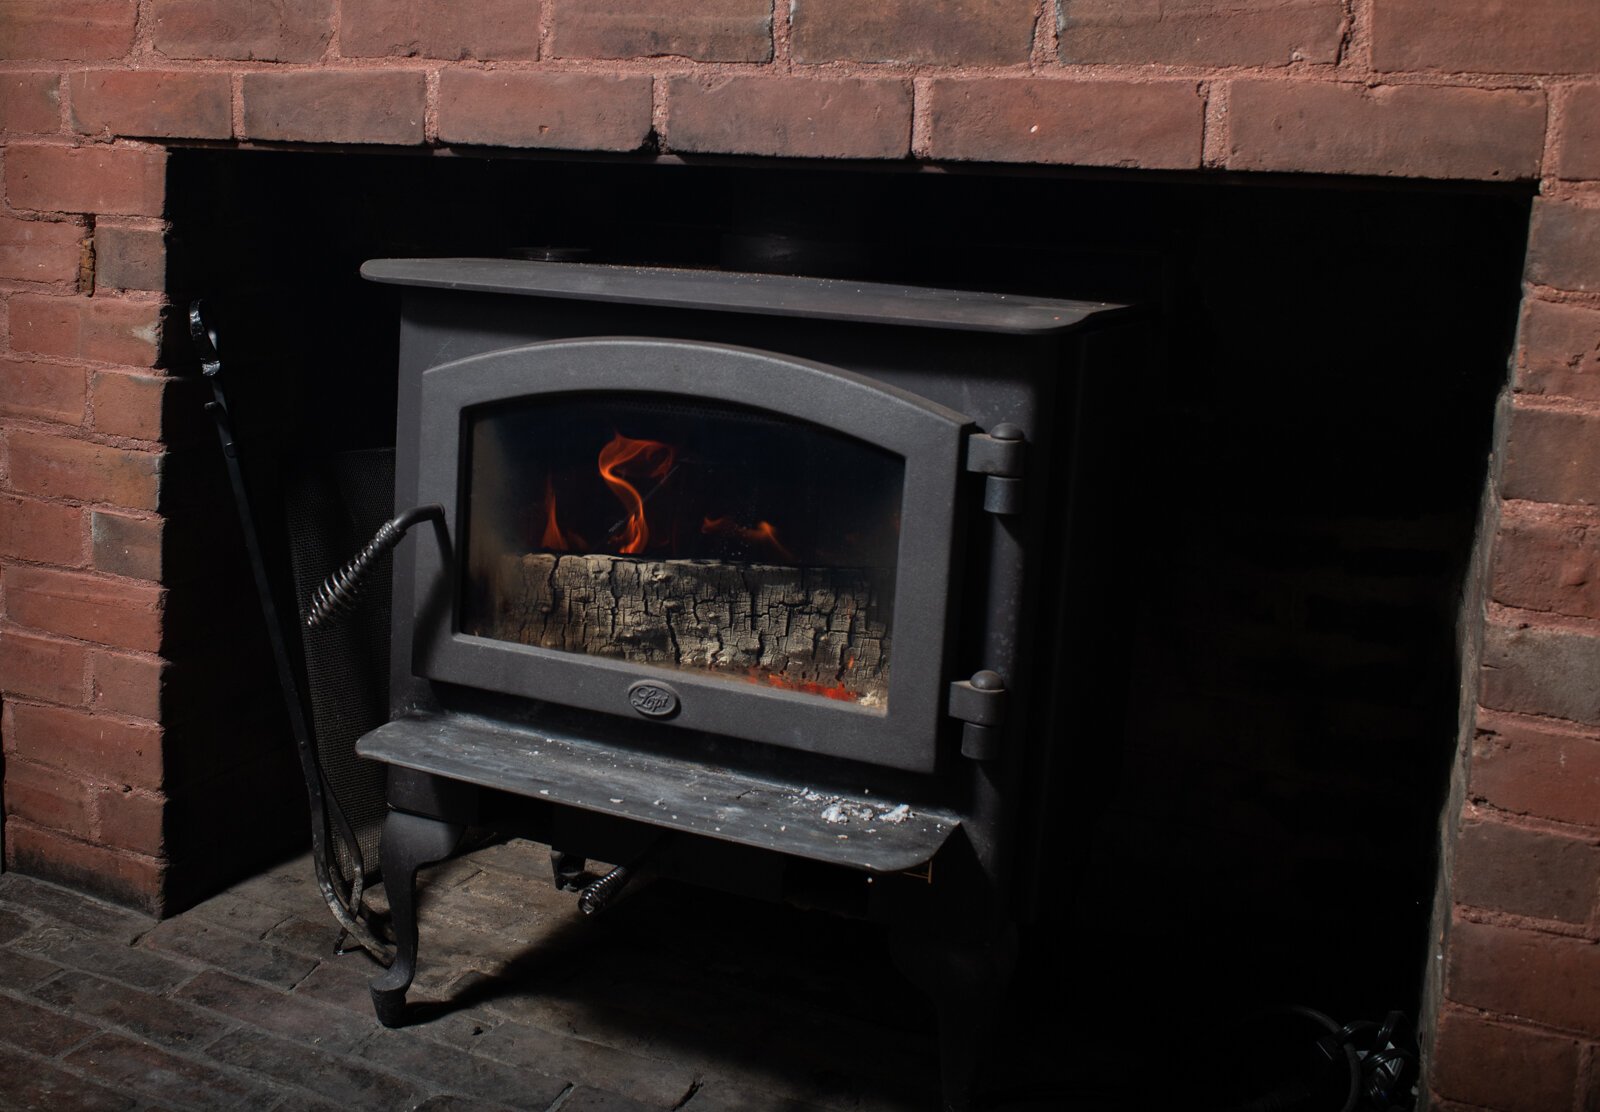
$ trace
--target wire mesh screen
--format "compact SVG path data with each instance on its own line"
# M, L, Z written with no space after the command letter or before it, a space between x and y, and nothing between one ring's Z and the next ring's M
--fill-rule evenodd
M356 757L353 747L361 735L387 721L392 558L385 554L366 579L357 613L313 630L298 621L304 651L306 690L318 757L328 789L354 832L368 875L377 872L379 835L386 811L384 766ZM368 540L393 513L393 450L383 449L339 453L310 463L288 478L285 501L292 567L299 615L306 614L314 589ZM349 878L356 865L338 838L338 867Z

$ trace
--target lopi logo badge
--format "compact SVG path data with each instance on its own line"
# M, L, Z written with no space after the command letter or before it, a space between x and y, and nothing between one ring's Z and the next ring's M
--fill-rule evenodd
M679 706L678 696L672 689L664 685L647 681L635 682L629 689L628 696L631 705L640 713L651 717L664 718L675 714Z

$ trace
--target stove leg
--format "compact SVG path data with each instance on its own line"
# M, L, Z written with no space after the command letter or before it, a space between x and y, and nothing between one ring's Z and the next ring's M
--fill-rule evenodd
M970 1108L979 1065L988 1049L986 1038L993 1028L1014 966L1014 950L1006 936L986 941L938 938L910 933L891 935L892 956L901 972L932 999L937 1014L942 1112L965 1112Z
M370 982L369 989L378 1020L387 1028L402 1025L407 992L414 977L418 944L416 876L421 866L442 860L454 851L464 833L464 825L392 810L385 821L381 839L381 863L396 943L395 959L389 968Z
M568 853L551 848L550 854L554 883L557 890L580 890L585 885L584 872L588 863L583 856Z

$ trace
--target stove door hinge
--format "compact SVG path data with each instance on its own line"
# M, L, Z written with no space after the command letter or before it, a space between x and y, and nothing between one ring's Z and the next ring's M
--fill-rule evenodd
M1000 674L987 670L977 672L968 680L951 682L946 713L964 723L961 749L963 756L980 761L992 760L999 756L1002 724L1005 716L1007 692Z
M1021 513L1023 503L1022 480L1026 443L1021 428L1008 423L997 424L989 433L972 433L967 438L966 470L986 475L983 507L987 512L1002 515Z

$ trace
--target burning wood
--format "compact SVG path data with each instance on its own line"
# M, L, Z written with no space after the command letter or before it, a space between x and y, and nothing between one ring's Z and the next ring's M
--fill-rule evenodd
M626 556L532 553L501 558L491 588L489 628L473 632L501 640L644 663L709 670L724 675L874 707L887 701L889 649L887 608L881 600L887 574L867 569L804 568L694 560L652 560Z

